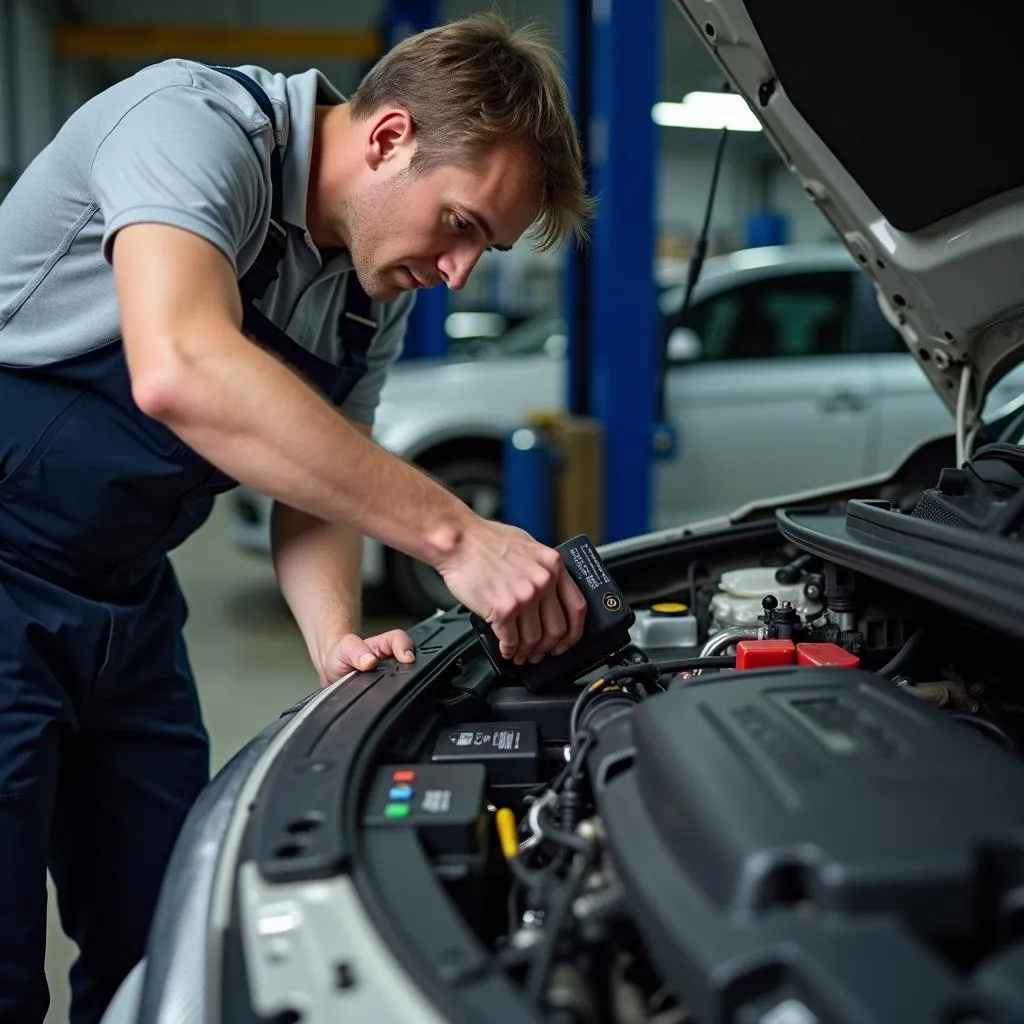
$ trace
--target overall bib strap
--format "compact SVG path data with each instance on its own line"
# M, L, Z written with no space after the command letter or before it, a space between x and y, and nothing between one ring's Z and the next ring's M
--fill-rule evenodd
M276 141L276 121L272 105L265 91L251 78L235 68L215 66L214 69L228 75L247 90L268 118L275 133L271 157L271 217L267 236L253 265L241 278L239 284L243 299L243 329L261 344L273 351L310 381L334 403L340 406L367 371L368 350L380 324L373 311L371 299L362 287L354 270L348 274L344 301L337 328L341 344L339 364L321 359L296 342L256 307L255 303L264 297L268 287L278 276L280 262L286 252L287 232L283 220L283 195L281 153Z
M338 334L341 340L340 368L334 388L333 400L339 402L344 400L367 371L369 349L378 327L378 322L373 313L370 299L360 284L354 268L347 276L345 299L337 327Z
M248 91L270 122L274 136L274 143L270 156L271 188L271 214L268 233L254 264L240 280L240 287L245 299L255 301L263 298L269 285L277 278L279 265L286 251L287 233L283 220L283 202L282 159L276 136L276 119L270 99L262 88L251 78L235 68L216 66L214 69L232 78Z

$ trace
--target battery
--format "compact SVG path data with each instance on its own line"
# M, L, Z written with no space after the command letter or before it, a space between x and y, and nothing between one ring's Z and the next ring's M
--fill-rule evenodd
M462 723L443 728L437 738L431 760L435 764L478 764L484 767L490 786L528 786L540 782L540 746L537 725L530 721L508 722Z

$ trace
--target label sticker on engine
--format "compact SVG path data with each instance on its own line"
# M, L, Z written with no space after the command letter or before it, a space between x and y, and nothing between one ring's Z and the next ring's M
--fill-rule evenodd
M499 751L519 750L521 746L521 730L508 728L495 731L464 731L450 733L447 738L451 744L458 748L478 747L486 746Z
M451 790L443 789L430 789L425 791L420 810L426 813L439 814L446 813L450 810L452 795Z
M518 730L507 729L494 733L493 744L495 749L504 751L520 749L520 735Z

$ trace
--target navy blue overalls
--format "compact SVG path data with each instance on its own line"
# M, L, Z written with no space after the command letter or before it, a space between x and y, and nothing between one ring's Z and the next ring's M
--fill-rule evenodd
M236 483L135 406L121 343L37 369L0 368L0 1022L42 1022L49 1000L43 971L47 864L57 884L62 925L82 951L72 971L72 1024L96 1023L124 977L142 956L163 872L185 815L208 778L208 742L181 632L188 612L167 554L206 520L216 496ZM240 283L245 309L244 329L339 404L363 374L375 327L369 299L350 273L340 331L345 355L338 366L318 360L271 323L254 306L274 278L287 241L281 214L281 155L276 145L272 155L272 224L259 258ZM247 87L274 124L273 109L261 88L233 69L222 69Z

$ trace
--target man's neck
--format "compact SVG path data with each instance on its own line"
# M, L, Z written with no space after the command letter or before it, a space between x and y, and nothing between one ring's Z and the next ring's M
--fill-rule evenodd
M351 122L347 103L332 105L317 105L314 110L314 124L307 198L307 223L310 235L325 261L347 247L347 240L338 233L344 229L333 220L338 216L337 197L344 194L346 178L350 175L345 159L350 155L344 141Z

